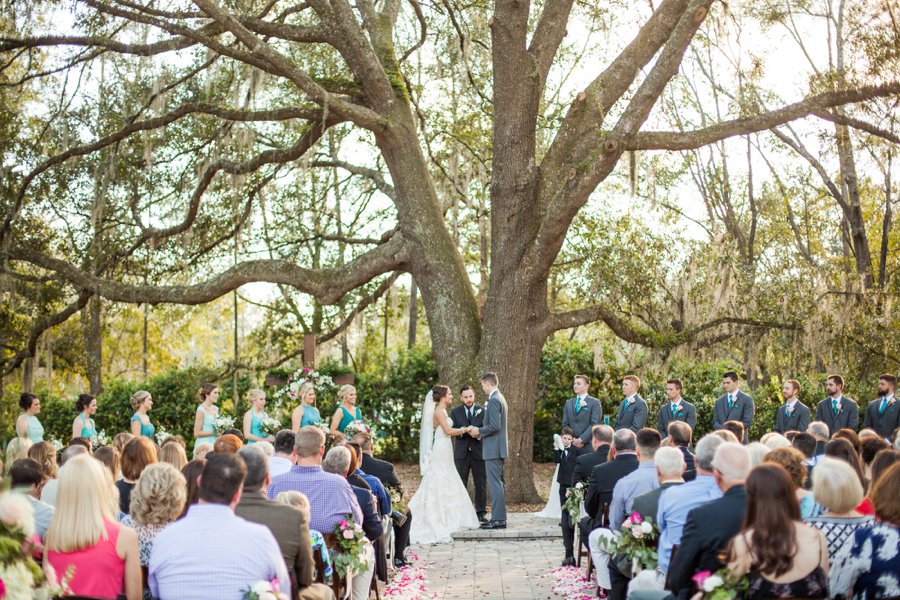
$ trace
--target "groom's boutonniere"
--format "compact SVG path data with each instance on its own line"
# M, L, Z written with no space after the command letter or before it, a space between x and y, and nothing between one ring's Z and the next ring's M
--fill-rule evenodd
M483 409L479 408L477 408L474 413L475 416L480 415L483 411Z

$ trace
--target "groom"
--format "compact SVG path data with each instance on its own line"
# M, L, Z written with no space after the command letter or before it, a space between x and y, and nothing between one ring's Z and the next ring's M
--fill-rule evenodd
M498 379L496 373L488 372L481 377L482 388L487 397L485 408L484 425L480 428L473 426L467 428L471 436L482 439L482 456L485 463L491 496L491 520L481 525L481 529L507 529L506 514L505 489L503 477L504 462L508 454L507 425L508 408L505 399L498 389Z

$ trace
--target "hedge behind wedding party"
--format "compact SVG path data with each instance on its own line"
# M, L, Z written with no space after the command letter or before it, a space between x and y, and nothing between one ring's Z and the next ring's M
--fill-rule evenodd
M417 461L419 420L418 413L426 391L437 379L436 364L429 348L418 347L398 354L380 369L354 374L359 404L366 419L372 421L378 432L378 452L390 461ZM195 394L203 383L212 382L221 386L219 406L224 414L235 416L232 398L232 380L223 369L195 367L170 371L143 381L110 380L100 398L95 420L98 429L110 436L128 429L132 410L129 399L136 390L145 389L152 394L155 403L149 417L159 430L182 435L191 447L194 416L197 405ZM552 436L560 430L563 404L572 394L572 379L575 374L586 374L592 379L591 394L601 400L604 414L614 425L616 412L621 399L621 378L632 371L614 360L607 360L601 368L595 368L592 346L576 341L552 341L545 346L539 374L539 396L535 401L534 458L540 462L552 461ZM643 383L640 394L649 404L648 426L655 427L659 406L665 403L665 381L667 377L679 377L684 383L683 397L697 406L698 420L694 440L711 430L712 404L722 393L722 372L741 367L726 361L688 363L673 361L665 374L636 371ZM46 438L67 442L76 413L74 406L75 397L59 398L37 389L42 402L40 419L46 430ZM751 388L742 381L742 388L753 396L756 404L756 416L750 432L751 440L772 429L777 408L782 404L780 397L781 381L773 378L768 384ZM4 444L10 438L17 413L17 392L7 389L0 415L0 426ZM797 376L802 386L801 400L812 407L824 397L825 373L811 377ZM238 381L242 413L250 407L243 399L247 389L261 386L267 374L285 380L290 370L279 369L259 374L258 380L244 374ZM269 412L288 427L291 407L276 395L277 387L266 388ZM858 400L863 411L869 399L875 397L874 382L848 381L847 395ZM336 409L336 385L319 391L317 405L327 421ZM333 377L350 372L334 360L326 360L317 369ZM241 415L237 415L234 422L240 427Z

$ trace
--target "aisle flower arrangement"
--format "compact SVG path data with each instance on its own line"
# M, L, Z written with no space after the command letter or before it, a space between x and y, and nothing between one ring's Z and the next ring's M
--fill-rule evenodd
M643 519L639 513L634 512L623 522L620 531L615 532L615 537L609 541L603 541L608 552L612 555L623 555L632 561L632 571L636 572L643 569L654 569L658 562L658 553L655 542L659 534L659 528L653 524L652 518Z
M420 562L419 556L409 551L406 556L409 564L398 569L384 589L384 600L421 600L438 597L437 592L430 592L427 587L426 571L429 564Z
M260 580L247 589L243 591L243 600L289 600L288 595L281 591L278 579L277 578L270 581Z
M749 586L749 580L745 577L735 577L726 567L713 573L709 571L701 571L695 574L692 579L702 593L702 599L707 600L732 600L743 597Z
M585 495L584 482L578 482L575 486L569 487L566 491L566 498L562 508L570 514L571 523L579 523L581 515L581 508Z
M341 573L362 573L369 569L365 561L365 547L366 539L362 527L356 523L352 516L348 514L345 518L339 521L333 530L339 546L333 551L332 561L335 571Z
M555 580L551 584L551 592L568 600L594 600L596 597L595 593L596 587L594 583L584 576L584 572L579 568L571 566L557 568L550 572L541 576L541 579L551 579Z

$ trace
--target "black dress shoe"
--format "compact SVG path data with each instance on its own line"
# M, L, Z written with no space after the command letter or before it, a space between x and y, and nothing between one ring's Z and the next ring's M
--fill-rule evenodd
M409 566L408 562L405 558L401 556L402 557L398 557L394 560L394 564L396 568L400 568L404 567Z
M497 529L506 529L507 525L506 521L501 521L491 520L481 525L480 529L490 530Z
M562 561L561 566L565 567L568 566L575 566L576 563L574 557L567 557Z
M479 513L477 514L478 520L482 523L486 523L489 521L487 517L486 513Z

